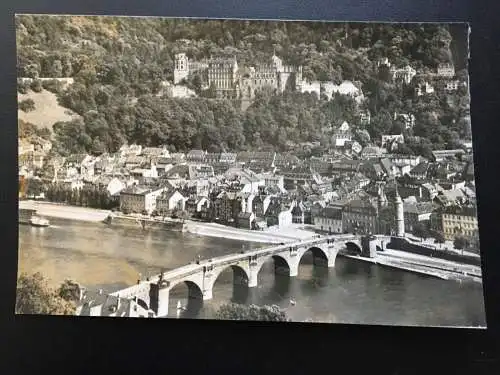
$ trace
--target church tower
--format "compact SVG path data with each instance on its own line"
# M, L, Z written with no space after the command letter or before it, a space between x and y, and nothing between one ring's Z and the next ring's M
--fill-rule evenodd
M174 84L178 84L179 83L189 75L189 63L188 58L185 53L180 53L175 55L174 76Z
M404 237L405 233L404 214L403 202L400 196L396 185L395 207L396 209L396 218L397 230L396 235L399 237Z

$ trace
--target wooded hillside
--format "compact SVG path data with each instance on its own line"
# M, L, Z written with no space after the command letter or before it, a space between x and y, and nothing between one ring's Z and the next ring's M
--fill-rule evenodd
M330 137L324 130L346 121L363 131L357 119L358 110L370 109L373 122L365 128L374 139L385 133L407 132L393 117L394 112L412 112L417 118L417 126L409 133L422 137L420 145L409 145L408 152L419 152L418 148L455 147L458 139L466 135L464 131L469 102L467 89L444 95L439 92L426 97L415 97L414 90L417 80L404 90L389 80L376 69L376 60L385 56L396 66L410 64L421 74L434 72L439 63L453 62L457 70L466 68L466 26L424 25L360 24L291 22L265 22L139 18L47 16L17 16L18 77L73 77L75 83L65 90L55 84L47 88L57 93L60 104L83 118L54 124L55 148L59 153L116 151L123 142L136 142L152 146L166 144L177 150L202 147L211 151L271 148L282 151L295 143L320 140L323 147L329 147ZM159 97L161 82L173 79L173 58L176 53L185 52L192 59L199 60L219 55L236 56L239 65L254 64L270 57L273 51L289 65L302 65L304 78L310 80L359 81L367 99L361 108L357 108L350 98L338 96L329 101L311 94L292 93L276 96L263 91L245 112L236 103L208 98L180 99ZM19 91L30 90L20 85ZM464 78L465 70L457 73Z

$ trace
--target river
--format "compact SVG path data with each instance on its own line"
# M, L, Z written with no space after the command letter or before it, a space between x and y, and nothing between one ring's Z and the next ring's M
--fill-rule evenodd
M296 278L275 274L272 260L264 265L259 275L259 287L249 290L245 287L233 287L232 271L224 271L219 277L214 287L212 300L204 302L202 306L190 307L180 315L176 312L177 299L186 306L187 287L182 285L171 292L169 315L173 317L188 317L211 318L219 306L232 300L239 303L276 304L285 309L289 317L295 321L311 320L321 322L399 325L452 326L486 326L482 284L445 281L338 257L335 268L313 266L311 260L305 256ZM32 273L39 271L55 286L68 278L75 280L89 288L101 288L109 292L135 283L139 274L144 276L156 274L163 268L167 270L189 263L199 254L203 258L209 258L246 249L258 248L264 245L176 232L156 231L143 232L139 229L111 228L102 224L52 219L50 228L19 227L19 271Z

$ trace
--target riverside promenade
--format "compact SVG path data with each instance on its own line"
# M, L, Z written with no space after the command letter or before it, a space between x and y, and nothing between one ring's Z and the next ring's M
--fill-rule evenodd
M482 272L480 266L469 265L437 258L432 258L427 256L415 254L404 251L389 249L384 249L384 251L377 252L375 257L369 258L342 253L338 254L348 258L379 265L389 267L438 278L445 280L468 281L482 283Z

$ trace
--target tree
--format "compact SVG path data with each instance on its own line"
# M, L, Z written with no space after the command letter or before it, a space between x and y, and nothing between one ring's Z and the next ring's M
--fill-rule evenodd
M441 232L437 232L435 235L435 243L437 243L441 245L441 244L445 243L445 238L443 233Z
M65 280L58 289L57 291L57 295L63 299L63 300L72 302L76 302L80 300L80 292L81 290L79 284L70 280Z
M103 154L106 150L106 146L100 141L99 137L94 138L94 139L90 150L93 155L99 155Z
M44 80L42 83L42 87L46 90L57 94L62 92L63 90L63 85L60 80L55 79L51 79L53 80Z
M38 314L61 315L74 315L76 308L75 304L60 297L57 292L50 288L43 276L39 272L32 275L21 274L17 282L15 314Z
M19 109L25 112L30 112L35 110L35 102L30 98L29 98L22 101L18 104Z
M29 86L29 85L26 81L18 80L17 87L17 91L22 94L26 94L28 92Z
M454 245L455 249L460 250L462 250L469 246L469 242L467 238L466 239L463 235L459 235L454 238Z
M366 146L370 143L371 140L369 132L366 130L356 130L355 133L355 140L359 142L361 146L365 147Z
M227 304L220 307L216 314L216 319L229 320L273 321L289 321L285 312L275 305L271 306L261 306L251 305L249 306L237 304Z
M34 92L38 93L42 91L43 89L42 85L40 80L36 79L31 82L30 87Z
M421 222L419 222L415 224L413 228L413 234L422 239L424 239L428 237L429 235L429 233L427 228L425 224Z
M40 179L36 178L28 178L30 179L26 179L26 195L30 197L32 196L36 197L40 195L44 191L44 187L43 183Z
M46 128L39 128L41 129L37 129L37 134L42 138L46 140L50 140L52 136L52 133L50 129Z

